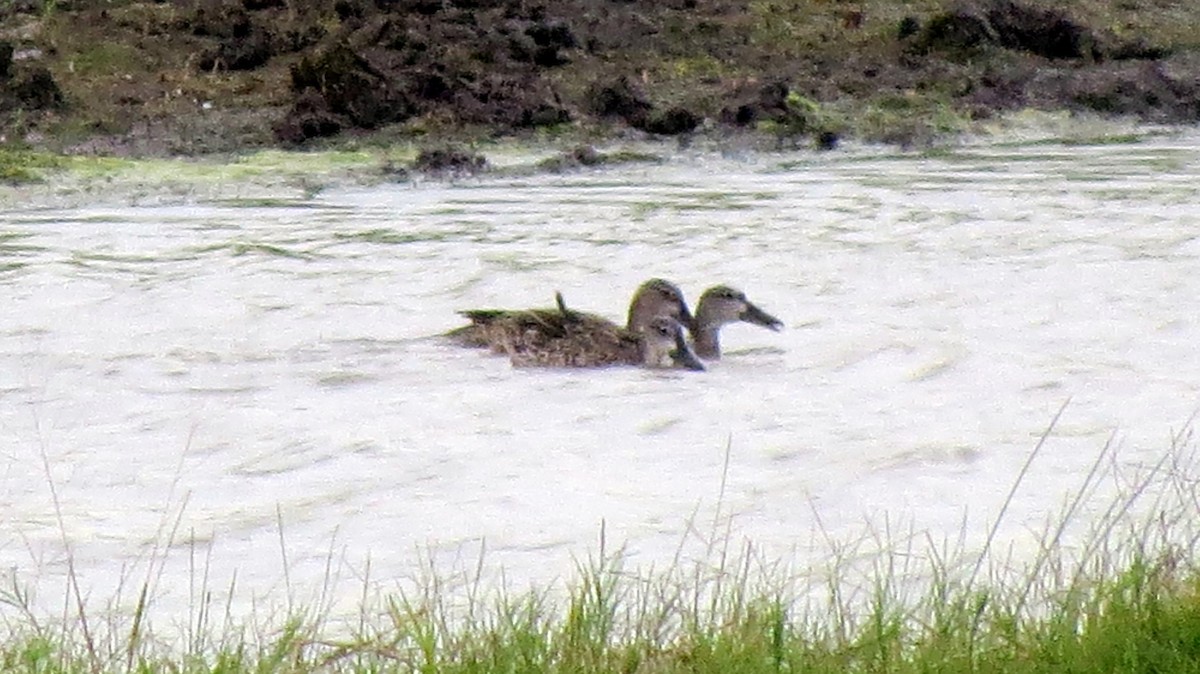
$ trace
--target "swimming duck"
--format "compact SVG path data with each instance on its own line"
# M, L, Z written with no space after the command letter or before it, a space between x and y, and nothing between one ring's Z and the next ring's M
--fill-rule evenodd
M742 291L726 285L712 286L702 294L695 315L691 313L679 287L663 278L652 278L639 286L630 303L625 330L636 333L644 331L655 317L664 316L675 319L689 331L692 337L694 353L703 359L716 360L720 358L719 332L722 326L734 322L746 322L777 331L783 327L783 322L751 303ZM463 346L491 347L494 352L506 353L505 337L517 331L530 332L544 331L546 339L562 338L564 334L559 320L569 312L561 303L558 309L510 310L475 310L459 312L471 320L471 324L450 331L447 336ZM602 336L621 329L616 324L596 315L570 311L573 315L587 317L571 338L584 343L592 333L598 341L612 340Z
M646 327L651 320L658 316L667 316L675 319L687 329L692 323L693 319L681 290L674 284L662 278L653 278L641 284L635 292L630 304L627 318L626 329L638 331Z
M472 344L482 343L492 347L494 352L508 354L515 367L602 367L616 365L637 365L654 368L675 367L697 370L705 369L686 341L683 325L671 316L662 315L651 318L639 332L630 331L594 314L567 309L561 293L556 293L557 308L519 311L468 311L462 313L472 320L470 339Z
M629 331L595 315L568 310L558 294L559 318L547 324L545 314L529 329L520 332L505 330L501 339L514 367L603 367L617 365L634 365L651 368L682 368L700 371L706 369L687 343L683 326L674 318L663 315L653 317L640 332Z
M764 327L777 332L783 327L782 321L764 311L748 300L743 292L726 285L718 285L708 289L702 294L690 327L695 351L701 358L715 360L720 358L719 330L723 325L736 322L745 322Z
M746 322L768 328L773 331L779 331L783 325L780 320L765 312L748 300L742 291L726 285L718 285L708 289L702 294L694 316L686 323L692 336L695 353L701 358L715 360L720 358L719 330L723 325L735 322ZM640 315L635 316L631 306L628 329L637 331L644 326ZM686 304L682 313L687 314Z
M520 325L522 330L546 330L549 337L562 337L558 322L568 311L563 304L557 309L508 310L468 310L459 313L470 320L470 324L449 331L446 336L459 345L480 348L489 347L496 352L504 352L503 337ZM635 292L629 307L627 329L637 331L644 330L655 317L664 316L674 319L687 328L693 319L679 288L666 280L655 278L642 283ZM599 316L571 311L574 316L587 316L587 328L602 334L620 328L616 324Z

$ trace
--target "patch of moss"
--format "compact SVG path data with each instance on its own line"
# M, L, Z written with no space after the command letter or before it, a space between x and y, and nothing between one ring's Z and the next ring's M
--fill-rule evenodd
M113 42L107 43L91 44L70 58L69 63L75 73L82 77L123 74L144 70L141 53L134 46Z
M137 164L134 160L103 156L73 156L60 158L60 167L69 170L78 176L96 178L108 177L120 172L131 168Z
M905 147L925 147L944 137L964 132L969 128L970 120L966 113L957 109L941 98L912 93L901 95L887 95L862 103L856 103L851 108L842 107L846 122L855 136L871 142L880 142L899 145Z
M0 182L11 184L19 184L43 181L46 172L55 169L61 168L63 164L62 158L51 154L21 150L4 149L0 148Z

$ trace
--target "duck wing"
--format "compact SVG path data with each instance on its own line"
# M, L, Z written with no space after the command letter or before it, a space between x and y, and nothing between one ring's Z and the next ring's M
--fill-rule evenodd
M600 316L576 311L560 311L553 321L553 329L546 329L544 325L527 323L519 334L511 334L505 349L516 367L602 367L621 364L638 364L641 358L640 339L637 335Z

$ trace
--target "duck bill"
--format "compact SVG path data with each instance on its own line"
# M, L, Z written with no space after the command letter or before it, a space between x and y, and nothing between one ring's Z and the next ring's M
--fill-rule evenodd
M695 371L704 371L706 368L698 358L687 343L681 330L676 334L676 348L671 351L670 355L673 362L676 367L683 368Z
M745 302L745 307L739 317L741 321L761 326L769 329L773 331L779 331L783 326L783 322L749 302Z

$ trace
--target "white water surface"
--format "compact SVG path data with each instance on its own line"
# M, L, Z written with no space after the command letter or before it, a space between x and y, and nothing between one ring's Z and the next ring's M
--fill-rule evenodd
M45 610L62 609L69 561L88 601L102 604L150 579L156 616L194 615L200 589L230 594L234 614L297 601L352 607L367 586L388 591L421 574L424 564L475 566L517 588L560 581L597 548L602 526L609 549L624 544L631 568L665 567L722 516L736 545L750 539L762 557L802 565L828 556L830 543L891 521L932 541L964 537L979 545L1027 457L1059 408L1070 401L1008 510L1001 531L1020 554L1036 550L1036 533L1076 490L1110 436L1122 466L1154 466L1200 404L1200 135L1167 135L1112 145L982 144L927 156L863 149L822 154L686 155L663 163L554 175L328 189L311 194L282 188L270 200L223 197L101 199L104 205L66 208L32 202L5 210L0 226L0 567ZM725 358L702 374L621 369L578 371L513 369L505 359L437 340L466 308L548 306L559 289L573 306L622 320L633 288L652 275L672 279L694 301L709 284L731 283L787 325L779 334L742 324L724 331Z

